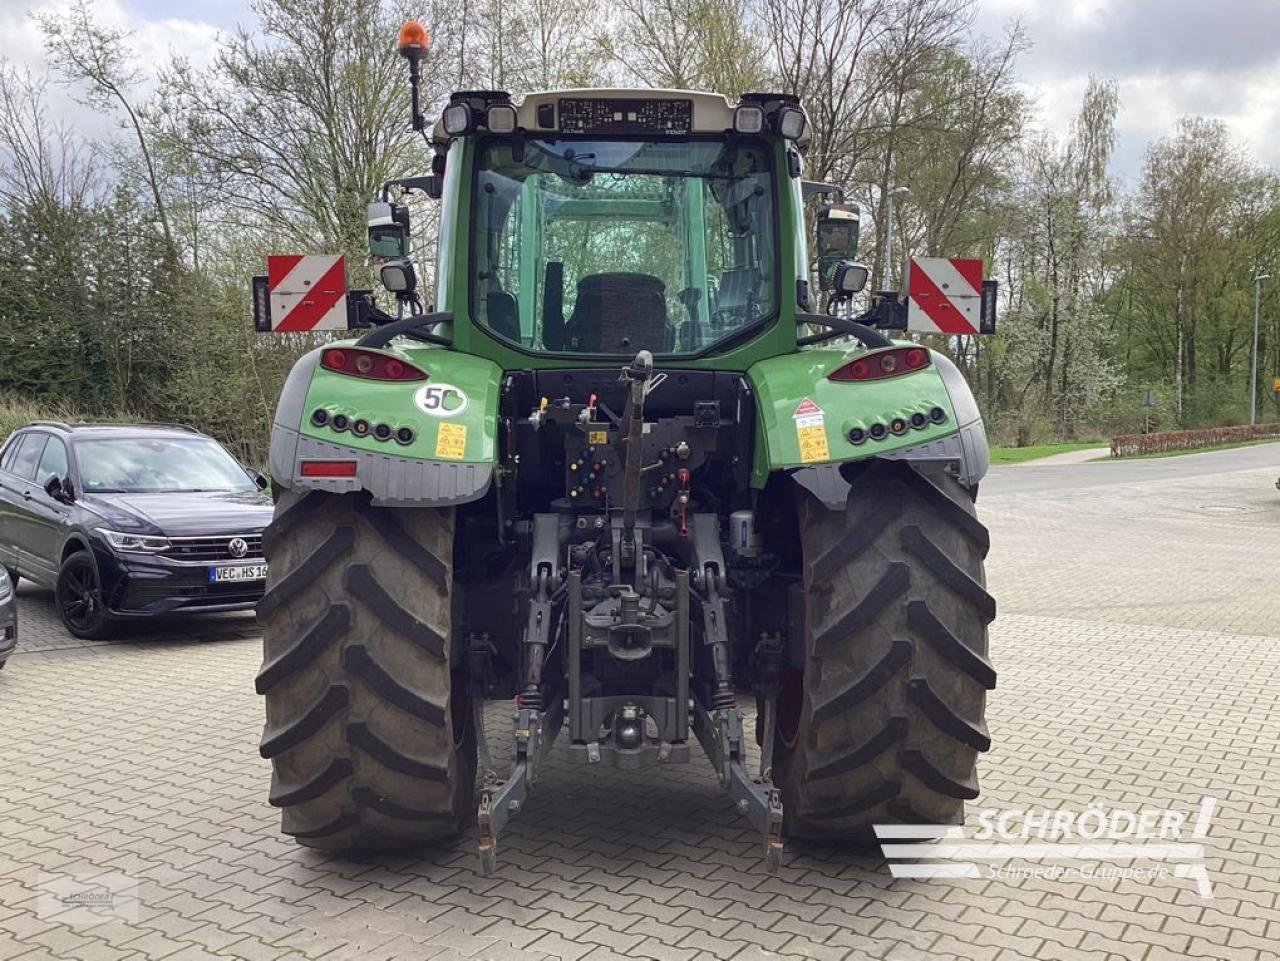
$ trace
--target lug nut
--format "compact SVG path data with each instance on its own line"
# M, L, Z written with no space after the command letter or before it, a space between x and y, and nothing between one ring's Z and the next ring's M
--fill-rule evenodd
M888 431L884 424L880 423L875 423L870 428L869 433L873 440L880 440L884 438Z
M346 431L350 425L350 419L344 414L339 413L332 416L331 421L332 428L337 431Z
M922 429L928 424L928 418L924 413L916 412L911 415L910 420L912 427L916 429Z
M416 435L412 428L406 427L400 427L395 432L395 440L402 445L408 445L413 443Z
M390 439L392 435L392 430L390 426L384 423L380 423L374 427L373 432L376 439L380 441L386 441Z
M867 435L866 430L860 427L854 427L849 431L848 436L849 441L855 445L859 445L865 442Z
M322 427L328 423L329 415L328 411L323 408L318 408L313 411L310 419L313 426Z
M931 409L929 416L932 421L937 424L944 422L947 418L945 410L938 406L936 406Z

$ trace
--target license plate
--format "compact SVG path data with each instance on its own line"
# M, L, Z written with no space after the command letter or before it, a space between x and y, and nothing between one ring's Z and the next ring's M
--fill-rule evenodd
M267 565L263 564L253 565L229 566L211 567L209 571L209 579L211 583L236 582L242 581L263 580L267 575Z

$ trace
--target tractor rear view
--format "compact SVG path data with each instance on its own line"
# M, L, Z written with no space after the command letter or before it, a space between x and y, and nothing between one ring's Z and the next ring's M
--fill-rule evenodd
M955 275L905 297L883 292L857 320L839 314L868 276L855 258L859 218L833 187L801 180L808 119L795 97L747 93L735 105L718 95L680 91L580 90L532 94L517 103L503 92L454 93L431 133L432 172L389 185L370 209L370 249L399 310L384 314L363 291L347 296L349 322L361 335L307 353L291 372L274 419L270 469L280 497L264 545L271 571L262 605L266 658L256 681L268 713L261 751L274 765L269 801L282 809L282 829L309 847L345 852L429 844L478 824L481 864L492 870L503 826L522 809L556 740L576 763L627 768L637 780L656 765L690 763L697 740L735 809L758 829L766 865L777 865L784 837L866 841L877 823L957 824L978 790L975 757L990 746L982 710L996 677L987 656L987 626L995 611L982 574L989 541L973 505L988 459L983 423L965 379L944 355L881 332L910 326L962 334L992 327L993 290L963 262L941 262ZM421 303L402 191L423 190L440 205L433 306ZM513 699L514 755L495 759L484 736L484 702ZM804 198L826 195L816 223L818 289L811 290ZM416 78L426 33L412 23L401 34L420 129ZM259 298L260 325L272 327L271 303ZM743 717L743 698L755 702L754 727Z

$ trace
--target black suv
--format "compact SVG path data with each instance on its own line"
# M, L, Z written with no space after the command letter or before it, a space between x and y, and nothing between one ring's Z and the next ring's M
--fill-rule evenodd
M250 609L263 594L266 572L260 537L273 512L263 476L242 465L213 439L189 428L164 426L73 425L39 421L15 432L0 451L0 560L14 582L21 576L55 591L56 607L67 629L80 638L107 637L118 618Z

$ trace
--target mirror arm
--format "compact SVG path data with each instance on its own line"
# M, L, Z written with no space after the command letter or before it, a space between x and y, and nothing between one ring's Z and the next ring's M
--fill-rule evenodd
M797 325L803 323L824 326L833 329L830 333L807 336L796 340L800 347L832 339L839 336L851 336L869 348L882 348L892 346L892 342L882 333L858 321L872 318L871 312L864 314L857 320L823 314L799 313L795 315Z
M449 312L439 312L427 314L420 314L397 320L374 308L370 308L389 321L381 323L372 331L364 335L356 342L356 346L378 349L386 346L395 337L403 334L426 342L444 346L452 346L452 339L419 329L425 326L453 321L453 314Z

